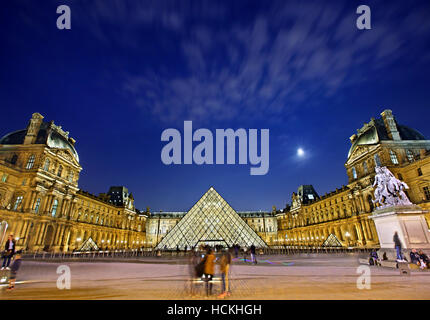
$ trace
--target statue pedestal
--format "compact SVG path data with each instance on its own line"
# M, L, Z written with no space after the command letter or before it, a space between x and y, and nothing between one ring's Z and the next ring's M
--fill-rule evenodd
M401 242L402 242L402 249L430 249L430 234L427 223L423 215L424 211L418 206L414 205L408 205L406 206L393 206L374 210L373 214L369 218L373 219L376 227L381 248L394 249L394 244L393 240L394 232L397 231Z

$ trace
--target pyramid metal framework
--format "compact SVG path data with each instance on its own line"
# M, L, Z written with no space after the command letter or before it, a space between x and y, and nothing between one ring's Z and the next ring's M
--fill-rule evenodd
M218 193L212 186L196 203L186 214L157 245L155 249L176 249L178 246L181 250L186 246L189 248L193 248L201 244L220 245L231 247L234 243L243 247L250 247L253 243L255 247L264 248L268 247L264 241L237 213Z
M82 244L81 248L77 251L95 251L99 250L99 248L92 238L90 237Z
M325 247L342 247L342 245L340 241L338 239L334 234L330 234L324 242L322 246Z

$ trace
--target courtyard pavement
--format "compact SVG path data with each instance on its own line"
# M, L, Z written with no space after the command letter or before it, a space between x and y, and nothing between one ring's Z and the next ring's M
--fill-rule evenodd
M230 281L232 294L228 299L245 299L258 300L273 299L277 300L364 299L430 299L430 272L416 270L409 275L401 275L397 269L370 266L370 289L358 289L357 280L361 273L357 273L358 255L334 255L322 254L310 256L301 255L293 256L271 256L259 257L259 263L254 265L235 259L231 269ZM130 299L181 300L216 299L220 289L219 279L215 279L213 296L205 298L203 283L195 282L197 294L189 295L189 267L184 259L147 257L128 261L65 262L57 261L38 261L24 260L18 276L16 288L11 292L6 292L3 284L0 290L0 299ZM71 289L58 290L56 282L59 276L56 272L59 265L68 265L71 271Z

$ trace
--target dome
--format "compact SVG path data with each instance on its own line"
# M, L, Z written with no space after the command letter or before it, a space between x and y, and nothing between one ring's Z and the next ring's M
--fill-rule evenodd
M51 123L42 122L40 129L36 138L35 144L45 144L51 148L66 149L70 151L78 163L79 161L79 157L77 152L75 148L68 138L59 133L56 129L55 124L52 128ZM9 133L4 136L0 139L0 144L7 145L16 145L23 144L27 131L28 130L24 129Z
M353 142L351 146L348 155L348 159L353 152L358 146L363 145L373 145L378 143L383 140L392 140L388 135L386 128L382 119L373 119L368 125L367 129L358 134L358 136ZM421 133L416 130L403 125L396 124L401 140L427 140Z

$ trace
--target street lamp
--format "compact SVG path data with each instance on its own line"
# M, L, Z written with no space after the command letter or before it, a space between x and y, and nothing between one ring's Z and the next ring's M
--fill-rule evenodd
M345 235L347 239L347 245L349 248L350 242L350 238L349 240L350 234L348 231L345 233Z

